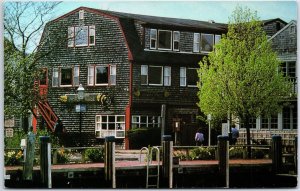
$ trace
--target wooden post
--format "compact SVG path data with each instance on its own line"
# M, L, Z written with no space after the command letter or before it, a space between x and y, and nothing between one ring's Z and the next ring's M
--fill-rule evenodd
M166 104L162 104L161 109L161 146L163 143L163 138L165 131L165 125L166 111Z
M23 168L23 180L28 181L32 181L33 165L34 161L35 143L35 134L31 131L30 131L27 136L27 140L26 147L24 155L26 156Z
M218 149L219 167L219 171L222 179L224 180L223 183L227 189L228 187L229 189L229 137L227 136L223 136L219 135L218 138Z
M281 136L277 135L273 135L272 138L272 159L273 173L276 174L281 172L282 164L282 140Z
M164 178L168 178L168 186L169 188L173 188L173 143L171 135L165 135L162 137L163 143L163 159L162 163L163 171L163 176Z
M297 173L297 168L298 168L297 164L298 156L297 158L298 150L297 152L298 147L297 149L298 140L297 142L297 137L296 135L294 142L294 157L295 171L296 175Z
M116 183L115 166L115 137L113 136L108 136L106 137L105 138L105 157L104 164L105 180L106 180L109 185L110 180L112 184L112 188L116 188Z
M51 148L50 137L48 136L40 136L40 165L41 179L42 187L48 188L52 188L51 175Z

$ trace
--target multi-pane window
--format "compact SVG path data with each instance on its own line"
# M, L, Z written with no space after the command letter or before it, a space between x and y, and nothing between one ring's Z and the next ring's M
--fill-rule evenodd
M294 61L287 61L289 62L285 62L281 63L281 68L284 75L285 76L289 76L291 78L295 78L296 76L296 62Z
M5 136L8 137L13 137L13 132L14 132L13 128L6 128L5 131Z
M150 49L156 49L157 45L157 30L155 29L151 29L150 32Z
M158 49L169 50L171 50L172 46L172 31L162 30L158 30Z
M178 31L174 31L173 34L173 50L178 51L179 51L179 47L180 37L180 32Z
M184 67L180 67L180 86L186 86L186 68Z
M117 138L124 138L125 136L125 116L123 115L96 115L95 122L95 134L97 138L104 138L107 136L114 136Z
M165 66L164 69L164 86L170 86L171 84L171 67L167 66Z
M261 122L261 129L277 129L278 127L278 116L276 115L271 115L271 117L263 116L262 115Z
M84 26L68 27L68 47L72 47L89 46L95 45L95 27L94 25L92 26Z
M133 115L132 118L132 126L130 127L134 128L138 128L153 127L160 127L160 117L158 116L147 116Z
M141 65L141 85L157 85L162 86L162 85L166 86L170 86L171 84L171 67L169 66L164 66L166 67L160 66L155 66Z
M198 79L197 68L192 68L180 67L180 86L196 87L197 85Z
M194 33L193 48L193 52L199 52L200 51L199 46L200 48L200 33Z
M282 114L283 118L283 129L297 129L297 107L296 109L294 105L293 107L284 107L283 110Z
M250 117L249 122L249 126L251 129L255 129L256 127L256 118L254 117ZM246 128L243 122L241 120L240 127L241 128Z
M215 35L215 38L214 43L217 44L221 39L221 35Z
M201 34L201 51L206 52L211 52L213 50L214 36L213 34Z
M79 68L78 66L74 66L74 67L54 68L53 67L52 80L52 86L54 87L63 86L61 87L70 86L79 86Z
M88 86L99 85L99 86L104 85L116 85L116 65L92 65L88 66Z

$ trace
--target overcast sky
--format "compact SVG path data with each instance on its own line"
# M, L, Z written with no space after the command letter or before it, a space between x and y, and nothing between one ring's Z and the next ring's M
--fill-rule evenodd
M62 15L81 6L96 8L106 10L139 14L168 17L192 19L205 21L212 20L218 22L227 23L230 15L237 5L246 6L253 11L257 11L258 15L262 20L276 18L280 18L287 22L297 19L297 2L284 0L280 1L209 1L200 0L196 1L159 1L155 0L149 1L130 1L122 0L114 1L100 0L90 1L91 2L79 1L65 1L57 7L57 16Z

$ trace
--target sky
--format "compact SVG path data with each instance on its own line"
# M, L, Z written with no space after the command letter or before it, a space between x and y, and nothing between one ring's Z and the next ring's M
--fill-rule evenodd
M206 1L202 0L194 1L162 1L154 0L150 1L114 0L112 1L102 0L89 1L91 2L81 1L65 1L58 6L55 18L81 6L113 11L158 16L191 19L204 21L213 20L216 22L227 23L230 15L237 5L244 7L246 6L253 11L257 11L258 16L262 20L277 18L280 18L288 23L292 20L297 20L297 2L284 0L280 1L214 1Z

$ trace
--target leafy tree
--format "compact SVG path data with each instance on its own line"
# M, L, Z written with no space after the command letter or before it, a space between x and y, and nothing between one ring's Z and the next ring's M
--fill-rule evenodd
M280 104L286 97L290 95L291 85L279 69L280 63L275 52L271 48L270 43L255 12L251 12L248 8L237 7L230 19L228 26L228 33L222 36L221 41L215 46L215 50L211 53L199 63L200 67L198 74L200 79L198 96L200 101L198 105L205 114L211 114L216 118L226 118L229 112L233 116L238 117L245 126L247 134L247 144L250 145L250 132L249 121L251 117L257 117L260 115L265 115L269 116L278 112L280 108ZM248 156L250 159L252 149L248 148Z
M28 116L36 104L39 99L37 88L34 84L35 80L38 80L40 76L40 72L37 68L37 62L44 56L49 53L40 54L36 53L38 48L37 44L46 22L50 20L55 7L60 3L58 2L6 2L4 5L4 34L5 38L4 49L4 80L5 78L4 87L4 93L5 97L4 106L4 112L5 116L9 117L13 116L18 117L22 117L23 121L23 128L27 130L28 124Z

